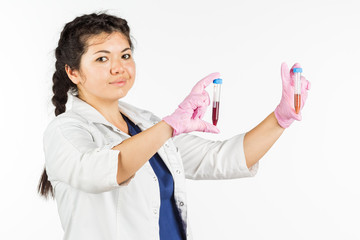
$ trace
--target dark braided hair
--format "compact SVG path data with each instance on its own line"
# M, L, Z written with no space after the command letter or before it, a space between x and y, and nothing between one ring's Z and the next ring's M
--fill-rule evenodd
M70 80L65 70L66 65L73 70L80 70L80 61L82 56L87 50L87 40L92 37L99 34L104 33L110 34L114 32L120 32L126 37L129 43L131 50L133 50L133 46L130 35L130 29L126 20L115 16L104 13L94 13L92 14L84 15L77 17L72 21L66 24L60 35L60 38L55 53L56 60L55 67L56 69L53 75L53 85L52 90L54 94L52 98L52 102L55 107L55 116L64 113L66 110L66 105L68 98L68 92L74 95L78 95L78 90L77 85ZM38 189L39 194L47 198L50 193L54 199L54 192L46 172L45 167L39 182Z

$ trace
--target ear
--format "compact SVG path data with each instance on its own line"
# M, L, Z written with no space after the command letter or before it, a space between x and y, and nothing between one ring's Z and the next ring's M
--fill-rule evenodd
M65 66L65 70L70 80L75 84L81 83L80 82L80 75L78 70L72 70L70 66L66 64Z

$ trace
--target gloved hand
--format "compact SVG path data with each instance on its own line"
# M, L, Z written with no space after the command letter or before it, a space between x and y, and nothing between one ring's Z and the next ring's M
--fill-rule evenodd
M274 112L280 126L284 128L289 127L294 120L300 121L302 118L300 111L297 115L294 108L294 82L295 82L294 78L293 68L301 68L300 64L295 63L289 72L288 67L286 63L282 63L281 67L282 89L282 97L280 103L276 108ZM307 81L302 75L301 80L301 103L300 110L302 109L306 101L308 93L307 90L309 90L311 85L309 81Z
M170 125L173 129L173 136L194 131L216 133L220 132L218 128L212 124L207 122L202 119L206 111L207 107L210 103L210 99L209 95L204 89L215 79L220 77L220 73L212 73L201 80L194 86L190 93L178 107L174 113L162 119L164 121Z

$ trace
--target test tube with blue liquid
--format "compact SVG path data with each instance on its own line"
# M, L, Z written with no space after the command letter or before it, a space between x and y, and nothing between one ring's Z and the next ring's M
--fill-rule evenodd
M213 106L212 119L213 125L215 125L216 127L219 117L219 113L220 95L221 87L222 83L222 79L218 78L213 80L214 87L213 98Z

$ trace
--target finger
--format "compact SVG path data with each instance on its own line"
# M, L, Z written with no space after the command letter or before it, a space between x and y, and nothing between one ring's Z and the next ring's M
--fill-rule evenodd
M206 111L208 106L210 105L210 99L209 95L205 90L203 94L203 95L205 99L206 100L202 101L198 108L194 111L193 117L192 117L193 119L198 118L202 119L205 114Z
M296 68L302 68L300 64L299 63L295 63L290 70L290 75L291 81L290 83L293 87L294 85L294 74L293 69Z
M306 82L303 84L306 86L306 90L310 90L311 88L311 83L307 80L305 79Z
M302 119L301 113L299 111L299 114L297 114L295 113L294 117L297 121L301 121Z
M207 107L197 107L199 108L195 109L193 114L192 119L202 119L205 114L205 113L207 109Z
M289 69L286 63L284 61L281 66L281 75L283 87L289 85L290 75Z
M212 124L202 120L199 121L202 121L202 126L203 124L204 128L199 130L200 131L211 133L216 133L216 134L220 133L220 131L217 127Z
M301 109L303 108L307 99L308 94L308 90L309 90L311 85L310 82L303 77L302 76L301 81Z
M206 90L202 93L205 98L205 102L204 102L206 105L207 106L211 105L210 104L210 98L209 94Z
M310 90L311 86L311 83L303 76L301 76L301 82L302 90Z
M295 68L302 68L300 64L299 63L295 63L290 70L290 75L293 76L294 75L293 70Z
M179 107L185 110L186 109L190 109L194 110L198 108L199 107L208 105L210 100L208 99L209 97L208 95L202 94L190 94L179 106Z
M191 93L197 93L201 94L204 90L214 79L219 78L220 78L220 73L216 72L211 74L210 74L198 82L197 83L193 88L191 91Z
M307 80L302 76L301 79L301 94L306 98L308 90L309 90L311 85L309 81Z
M301 110L298 114L296 113L294 108L292 108L288 110L290 110L290 112L288 112L291 116L291 118L296 119L294 120L300 121L302 117L301 116Z
M300 64L301 63L296 63L292 66L292 70L294 68L302 68Z

